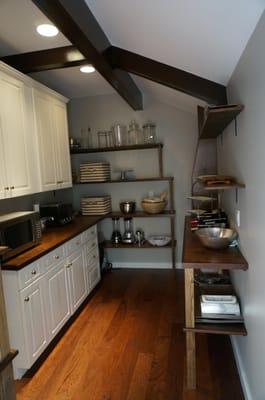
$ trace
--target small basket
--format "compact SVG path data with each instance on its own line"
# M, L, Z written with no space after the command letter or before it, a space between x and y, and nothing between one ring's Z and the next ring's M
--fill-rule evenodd
M162 212L165 208L167 204L167 203L166 199L165 201L151 203L149 202L142 201L141 204L142 207L145 212L151 214L158 214Z

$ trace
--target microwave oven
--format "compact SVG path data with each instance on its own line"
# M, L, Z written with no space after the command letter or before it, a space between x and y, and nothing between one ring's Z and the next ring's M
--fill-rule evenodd
M14 257L23 252L33 247L41 242L42 234L41 229L40 218L39 213L32 211L28 211L24 212L14 212L8 214L0 215L0 246L4 246L8 248L8 252L4 253L3 260L4 261Z

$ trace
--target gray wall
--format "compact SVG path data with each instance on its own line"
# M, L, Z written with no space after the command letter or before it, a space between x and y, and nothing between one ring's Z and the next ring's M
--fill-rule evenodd
M164 144L164 165L165 175L173 175L175 179L176 227L178 243L178 261L181 256L184 213L189 205L185 198L190 190L190 178L197 136L197 117L193 114L158 102L152 98L146 98L144 111L134 112L117 94L84 98L71 100L69 104L69 123L71 136L80 136L81 129L90 126L94 137L94 145L96 141L96 131L101 130L108 130L114 122L121 122L127 124L133 119L137 120L141 125L149 119L157 123L157 131L159 138ZM93 155L73 156L74 169L78 170L80 161L91 159L109 160L111 164L113 177L117 168L133 168L138 177L154 176L158 174L156 150L146 150L138 151L111 153L104 153ZM80 197L89 194L111 194L113 210L118 210L120 199L136 199L139 207L140 201L150 190L158 193L167 188L167 183L145 182L144 183L105 185L89 185L75 188L74 193L75 208L79 208ZM170 266L170 252L166 250L147 251L143 250L131 251L112 250L109 257L121 266L129 263L131 267L136 266ZM169 233L169 221L164 219L136 219L134 228L143 227L146 233ZM102 229L106 238L110 238L111 232L111 220L103 223Z
M235 193L225 194L225 204L230 213L232 219L235 220L235 210L239 209L241 213L241 225L239 229L241 248L249 264L249 270L245 272L234 272L234 280L237 290L240 295L248 333L247 337L234 338L233 343L247 399L260 400L265 400L265 348L264 343L265 321L265 297L264 293L265 271L265 261L264 257L265 237L264 231L265 223L265 158L264 154L265 142L265 55L264 47L265 29L265 15L263 15L241 58L229 84L229 96L230 102L241 103L245 105L245 109L238 118L238 137L234 136L233 123L223 136L223 146L219 138L218 148L219 172L235 175L246 184L246 189L240 190L238 205L235 200Z

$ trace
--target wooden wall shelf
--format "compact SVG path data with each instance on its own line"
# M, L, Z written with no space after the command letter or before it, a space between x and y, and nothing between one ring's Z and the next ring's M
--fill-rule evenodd
M128 244L122 243L115 245L117 244L114 244L110 241L104 241L103 244L104 248L111 248L118 249L122 248L127 249L140 249L138 250L145 249L166 249L170 248L171 249L176 247L176 242L174 239L173 243L171 240L166 246L162 246L160 247L151 245L147 240L146 240L144 244L141 246L140 247L136 244Z
M165 181L169 182L174 180L174 177L151 177L149 178L139 178L127 180L122 180L122 179L103 181L79 182L75 182L74 185L93 184L100 184L119 183L130 183L139 182L158 181Z
M207 111L205 112L202 124L200 128L200 139L211 139L215 138L222 133L225 128L231 123L244 108L244 105L226 105L228 106L223 106L209 107Z
M217 334L230 335L245 336L247 335L247 331L245 325L241 323L230 324L218 324L208 323L210 324L202 323L195 323L195 327L193 328L184 328L185 333L186 332L190 332L208 334Z
M79 149L71 149L70 153L73 154L86 154L93 153L110 152L125 151L136 150L157 149L162 149L164 144L160 143L156 143L154 144L147 144L131 145L127 145L116 147L93 148Z
M238 183L231 183L233 184L213 185L208 185L204 184L203 187L203 189L208 191L221 190L225 190L238 189L247 187L244 185L246 184Z
M142 211L137 211L131 214L125 214L119 211L115 211L110 213L105 216L107 218L119 217L120 218L131 218L129 217L136 218L158 218L165 217L174 218L175 216L175 210L167 210L157 214L149 214Z

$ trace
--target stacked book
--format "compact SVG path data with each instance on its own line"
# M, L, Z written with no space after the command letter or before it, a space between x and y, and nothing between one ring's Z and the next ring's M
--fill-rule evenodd
M111 196L105 196L94 197L90 196L82 198L81 199L81 214L85 216L94 215L104 215L110 213L112 209L111 206Z
M208 294L200 296L200 301L201 313L200 322L217 322L222 323L237 322L241 322L243 321L241 316L240 307L236 296L232 295L217 295Z
M109 181L111 176L110 167L110 163L106 162L96 162L90 161L92 162L87 162L80 164L80 181L81 183L92 182L100 182Z

